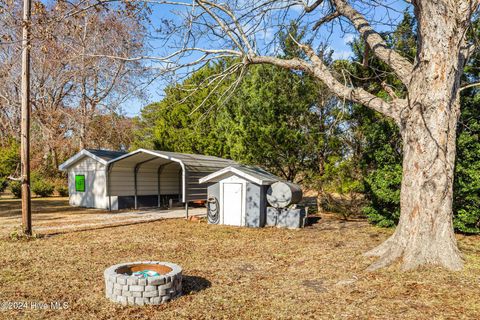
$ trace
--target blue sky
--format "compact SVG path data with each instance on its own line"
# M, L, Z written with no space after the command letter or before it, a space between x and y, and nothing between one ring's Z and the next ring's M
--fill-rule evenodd
M351 52L348 43L353 40L356 35L355 31L346 24L338 22L334 24L332 29L321 29L318 35L321 42L326 43L334 51L333 56L334 59L349 59ZM391 29L392 22L396 24L401 16L401 12L409 5L401 0L389 0L381 2L392 8L388 10L382 7L377 7L368 12L370 20L376 29L376 30L383 31ZM162 99L163 90L168 83L164 80L158 79L147 88L148 96L146 100L133 99L125 102L122 107L123 112L129 116L138 116L142 107L149 103L158 101ZM160 25L161 19L172 19L178 21L178 17L172 11L172 6L158 5L152 7L153 11L151 16L152 24L151 28ZM152 40L149 44L151 48L151 55L161 55L165 53L165 48L158 41ZM298 14L302 11L298 8L293 11L292 15ZM273 33L269 35L266 34L265 37L272 37ZM178 11L178 6L173 8Z

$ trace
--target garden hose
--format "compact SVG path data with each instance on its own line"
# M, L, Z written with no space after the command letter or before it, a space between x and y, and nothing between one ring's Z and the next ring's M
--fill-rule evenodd
M209 197L206 204L207 210L207 214L209 223L214 224L218 224L220 219L219 209L219 205L218 201L216 197Z

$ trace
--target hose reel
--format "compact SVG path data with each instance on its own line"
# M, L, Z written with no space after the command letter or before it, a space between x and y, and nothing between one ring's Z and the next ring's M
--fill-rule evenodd
M206 204L207 210L207 215L209 223L214 224L218 224L220 220L220 216L219 203L217 198L215 197L209 197L207 200Z

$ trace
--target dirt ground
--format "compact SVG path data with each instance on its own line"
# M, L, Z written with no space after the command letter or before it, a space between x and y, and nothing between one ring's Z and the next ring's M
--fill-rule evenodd
M466 266L462 272L448 272L437 268L405 272L400 272L397 266L371 273L364 270L374 260L363 257L362 253L382 242L393 231L373 227L361 220L345 222L327 216L303 230L289 230L273 228L252 229L211 225L177 219L56 235L30 240L12 240L4 235L0 240L0 318L9 319L25 318L30 319L220 319L479 319L480 313L480 237L458 236L460 247L465 256ZM104 296L103 270L112 264L138 260L157 260L174 262L184 267L184 296L162 306L124 307L109 302ZM72 212L62 200L45 200L44 207L61 215ZM0 204L0 215L4 215L8 207L2 200ZM59 302L56 309L51 307L51 302Z

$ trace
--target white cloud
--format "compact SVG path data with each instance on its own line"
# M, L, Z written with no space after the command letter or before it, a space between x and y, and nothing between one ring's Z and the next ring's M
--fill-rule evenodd
M352 53L350 50L334 50L333 55L332 53L332 58L335 60L345 60L350 58Z
M317 0L303 0L303 4L299 1L297 2L299 3L290 7L291 11L297 13L303 13L305 8L305 6L311 6ZM323 8L327 5L326 2L328 1L323 1L318 8ZM284 1L287 3L290 1ZM283 6L283 2L279 2L282 4Z
M343 42L347 45L355 39L355 34L348 33L346 34L345 34L343 38Z

